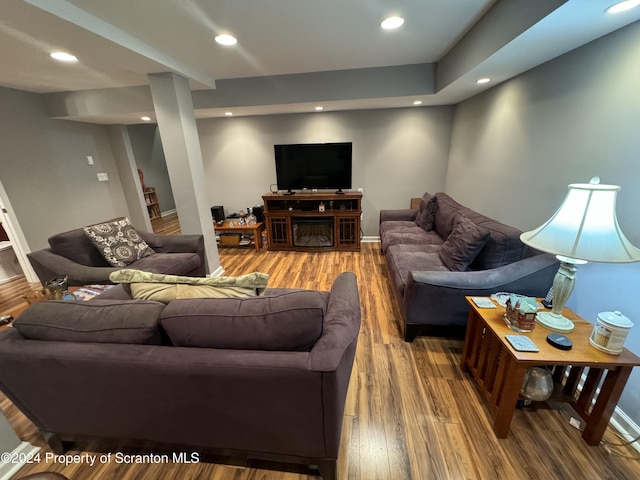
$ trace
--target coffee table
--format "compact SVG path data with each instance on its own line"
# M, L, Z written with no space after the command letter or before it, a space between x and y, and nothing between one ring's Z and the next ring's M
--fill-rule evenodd
M546 338L550 331L539 325L531 332L521 334L530 338L540 350L536 353L515 351L506 339L505 335L520 334L508 328L504 320L505 309L498 304L496 309L479 308L467 297L470 309L461 363L461 369L473 376L494 417L494 430L497 438L507 438L512 417L515 411L525 371L531 366L553 366L554 394L548 401L569 403L587 424L582 436L588 445L598 445L604 433L633 367L640 365L640 358L625 348L619 355L608 354L590 346L589 341L593 325L565 307L562 314L574 322L575 328L573 332L565 335L573 341L573 349L566 351L560 350L547 343ZM587 367L586 378L580 389L580 382Z
M261 246L261 232L265 229L264 222L260 222L250 225L247 224L243 225L239 225L238 220L225 220L222 226L214 222L214 230L217 232L226 232L249 233L253 235L254 239L254 244L256 252L260 252Z

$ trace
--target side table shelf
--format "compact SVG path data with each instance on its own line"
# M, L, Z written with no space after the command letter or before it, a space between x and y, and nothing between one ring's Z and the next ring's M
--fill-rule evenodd
M239 225L234 222L236 221L225 220L223 225L217 225L214 221L214 229L216 233L221 238L217 245L220 247L246 247L253 246L257 252L260 252L262 245L262 241L261 234L265 227L263 221L252 225ZM246 236L253 237L253 241L247 244L242 244L241 239Z

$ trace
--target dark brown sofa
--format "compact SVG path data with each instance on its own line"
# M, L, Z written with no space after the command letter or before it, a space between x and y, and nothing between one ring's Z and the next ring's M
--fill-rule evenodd
M110 284L109 275L120 268L111 266L85 234L82 228L50 236L48 240L50 247L27 254L34 271L43 284L57 275L67 275L69 286L78 286L92 284ZM128 265L129 268L157 273L194 276L205 276L204 241L202 235L159 235L137 229L138 234L156 253L138 260Z
M0 390L36 425L56 452L64 451L70 442L97 437L119 443L151 442L154 453L163 447L191 452L216 453L316 465L325 479L335 479L346 393L354 359L360 323L360 304L355 274L346 271L336 279L330 292L278 289L266 289L264 296L239 299L186 299L163 303L128 299L122 286L113 287L106 296L87 301L46 301L32 305L14 321L13 327L0 332Z
M559 263L553 255L543 253L526 246L520 240L521 231L480 214L458 203L445 193L440 192L433 195L425 194L417 208L401 210L381 210L380 215L380 230L381 246L402 312L405 341L412 341L418 333L457 335L464 335L469 308L464 296L487 296L497 292L508 292L544 298L551 285ZM479 248L470 255L470 264L446 257L443 248L460 223L485 235L484 243L470 244L470 248ZM460 243L460 235L456 240Z

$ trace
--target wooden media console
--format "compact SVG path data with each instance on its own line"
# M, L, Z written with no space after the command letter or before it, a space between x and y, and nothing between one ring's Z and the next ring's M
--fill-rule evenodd
M330 251L328 250L360 251L361 225L361 206L362 192L330 193L292 193L291 194L277 193L268 193L263 196L265 220L269 243L269 250Z

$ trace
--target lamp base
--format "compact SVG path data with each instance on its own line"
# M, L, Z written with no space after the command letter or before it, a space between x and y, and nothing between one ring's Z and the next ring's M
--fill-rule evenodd
M562 333L571 333L574 329L574 323L570 320L562 315L558 316L555 315L551 312L538 312L536 316L536 322L545 328L555 332Z

